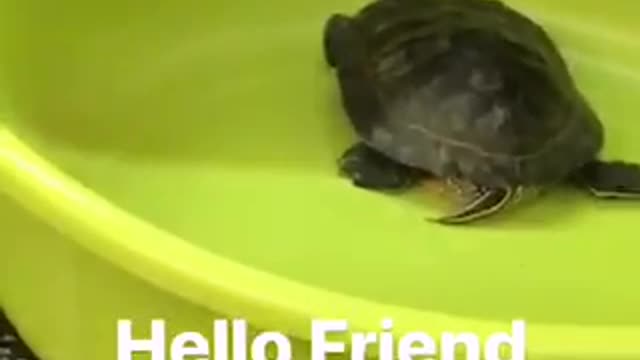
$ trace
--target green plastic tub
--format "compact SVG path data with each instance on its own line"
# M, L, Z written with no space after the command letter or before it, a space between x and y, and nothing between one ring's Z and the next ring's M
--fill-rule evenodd
M539 201L490 222L467 228L439 227L423 220L441 211L437 198L424 190L403 196L387 196L357 190L336 175L335 159L354 138L338 104L335 83L321 56L322 23L332 11L354 11L362 1L237 1L190 2L71 1L41 2L0 1L0 22L3 114L0 123L0 305L43 360L116 360L117 319L132 319L136 338L149 336L151 319L166 319L168 338L185 331L199 332L211 340L214 319L246 319L254 331L281 331L293 340L295 360L309 358L311 319L348 319L351 330L380 331L382 318L392 318L398 335L419 330L437 337L444 332L474 332L482 336L511 329L512 320L525 319L528 359L640 359L639 231L640 203L598 201L577 190L558 189ZM637 1L519 1L510 2L546 25L570 61L575 76L605 122L608 139L604 156L640 161L640 45Z

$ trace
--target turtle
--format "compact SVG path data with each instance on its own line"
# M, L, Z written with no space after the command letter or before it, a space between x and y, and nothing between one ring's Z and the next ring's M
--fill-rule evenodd
M570 66L554 40L541 24L500 0L375 0L364 5L353 15L333 11L325 20L322 43L324 60L336 79L339 102L357 138L337 158L339 172L358 188L374 191L405 191L430 178L454 184L465 184L469 190L462 203L452 211L430 220L449 225L470 223L502 213L526 194L539 194L553 186L564 184L582 189L602 199L640 199L640 164L622 160L605 160L601 154L605 143L605 130L600 116L575 81Z

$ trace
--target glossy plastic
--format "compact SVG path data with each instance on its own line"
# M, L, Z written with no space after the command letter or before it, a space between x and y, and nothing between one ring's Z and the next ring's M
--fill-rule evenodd
M528 322L528 348L532 359L640 358L640 293L634 275L640 273L637 258L640 203L599 201L576 189L556 189L541 199L481 225L462 228L441 227L423 220L442 211L443 202L431 187L403 196L382 195L355 189L336 175L335 159L354 139L338 103L335 83L321 56L322 23L334 11L352 12L362 1L295 1L155 2L95 1L90 3L62 0L52 4L0 1L2 87L7 104L0 127L0 214L1 240L0 303L44 360L115 359L116 319L133 318L143 336L153 318L169 319L170 332L197 331L211 335L211 321L221 316L246 318L255 329L280 330L296 339L296 355L305 359L312 318L348 318L352 328L378 331L382 317L393 317L397 332L423 330L436 336L443 331L473 331L483 334L509 329L511 319L522 318ZM513 0L513 4L545 24L570 61L577 80L602 117L607 130L606 157L640 161L636 132L640 131L640 28L635 18L640 8L636 1L594 2Z

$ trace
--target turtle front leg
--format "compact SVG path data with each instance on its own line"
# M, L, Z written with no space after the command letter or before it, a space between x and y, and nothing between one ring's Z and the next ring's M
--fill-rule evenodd
M592 194L600 198L615 199L620 199L624 198L631 199L640 199L640 164L630 163L619 161L606 162L606 161L595 160L580 168L573 176L576 182L590 190Z
M510 188L479 188L475 194L466 205L456 212L433 220L436 222L445 225L456 225L465 224L491 216L503 210L510 204L518 200L524 189L520 187Z
M352 181L353 184L358 187L371 190L401 190L410 188L426 177L426 173L418 169L412 168L396 162L392 160L361 142L352 146L343 153L339 160L339 168L341 173Z

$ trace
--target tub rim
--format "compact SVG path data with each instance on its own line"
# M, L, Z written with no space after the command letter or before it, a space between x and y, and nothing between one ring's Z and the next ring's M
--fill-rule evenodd
M226 316L243 318L256 328L279 331L296 338L308 341L311 337L309 319L349 319L350 330L378 331L382 319L392 313L396 335L425 328L437 339L443 331L471 331L483 337L498 331L510 331L511 324L503 321L485 320L380 303L359 297L339 293L304 284L246 266L205 251L125 211L83 185L34 152L30 147L7 128L0 124L0 183L5 192L43 221L67 236L78 245L130 274L172 294ZM596 357L640 357L640 326L592 326L568 324L527 323L528 355ZM346 336L342 339L347 344L351 341ZM189 260L181 262L175 259Z
M393 313L395 333L402 334L426 326L431 334L436 336L445 331L472 331L482 336L499 331L509 331L511 324L503 321L486 320L381 303L359 297L334 292L298 282L243 265L201 249L124 210L85 186L36 153L25 140L21 139L0 121L0 183L2 191L47 224L68 237L80 247L89 251L122 270L180 298L229 317L241 317L257 328L279 331L307 342L311 337L309 319L348 318L351 331L378 331L382 319ZM531 356L590 359L609 358L640 358L640 326L605 326L527 322L527 352ZM574 36L588 36L611 42L614 38L623 45L620 51L636 55L640 45L622 32L614 31L595 33L593 29L578 29L533 9L519 6L533 17L569 32ZM562 20L566 23L576 20L562 14ZM176 262L175 258L189 259L183 263ZM234 274L234 276L212 276L212 274ZM636 46L628 48L630 41ZM346 344L351 340L343 337ZM134 236L138 241L130 241Z

